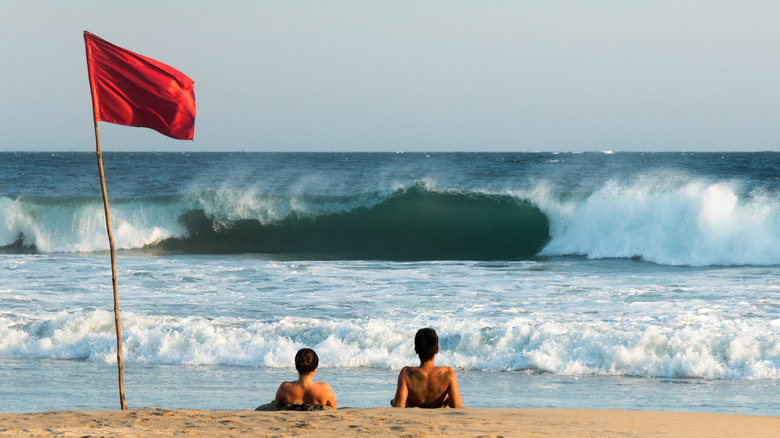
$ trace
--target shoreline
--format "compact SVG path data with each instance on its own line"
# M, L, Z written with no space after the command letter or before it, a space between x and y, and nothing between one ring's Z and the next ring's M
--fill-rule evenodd
M725 414L647 411L560 409L398 409L382 408L349 408L312 412L278 411L267 412L244 410L239 411L142 408L123 411L57 411L30 413L0 413L0 435L5 436L153 436L204 436L331 437L372 435L429 437L452 436L506 437L523 436L669 436L702 437L734 436L767 437L780 436L780 417Z

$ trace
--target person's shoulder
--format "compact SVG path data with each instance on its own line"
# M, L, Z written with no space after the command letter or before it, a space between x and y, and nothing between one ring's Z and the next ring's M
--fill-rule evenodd
M332 389L330 385L326 382L317 382L318 387L325 390L332 391Z
M452 367L448 366L440 366L442 367L438 367L438 372L443 375L450 377L455 376L455 371Z
M410 379L410 375L414 373L415 367L411 366L405 366L400 370L399 375L399 381L407 381Z
M411 370L415 368L416 367L410 366L404 366L400 371L399 375L400 374L403 375L407 375Z
M281 383L279 387L279 391L287 391L291 390L297 386L297 382L293 381L285 381Z

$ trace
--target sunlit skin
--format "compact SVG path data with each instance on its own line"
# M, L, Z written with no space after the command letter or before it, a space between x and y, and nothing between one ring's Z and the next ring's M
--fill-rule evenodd
M288 404L319 404L323 406L329 406L333 408L337 408L337 402L333 391L328 383L322 382L315 382L313 378L317 371L317 369L307 374L299 374L298 381L288 381L281 384L276 393L274 404L277 407L282 407Z
M434 364L435 355L430 360L422 361L419 367L408 366L403 368L399 374L397 388L395 396L391 402L392 407L401 407L439 408L445 407L458 408L463 407L455 371L450 367L439 367Z

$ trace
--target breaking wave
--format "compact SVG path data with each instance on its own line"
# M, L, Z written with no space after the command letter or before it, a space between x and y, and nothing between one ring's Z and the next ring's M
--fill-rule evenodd
M534 205L511 196L434 190L418 184L384 195L373 193L356 196L284 196L213 191L188 195L112 201L112 222L117 248L190 253L251 253L304 255L308 257L398 260L470 259L477 260L528 258L539 252L549 239L547 218ZM88 252L106 250L105 224L100 201L86 198L61 198L2 197L0 210L6 219L6 228L0 231L0 242L7 252Z
M111 210L117 249L203 254L256 253L296 258L403 260L515 260L543 256L585 256L591 258L634 258L666 265L780 265L780 200L775 189L758 187L747 190L736 182L702 180L644 175L629 181L608 180L590 192L562 192L549 189L540 181L535 188L492 191L444 189L420 182L389 192L364 192L347 196L263 194L250 190L205 190L179 195L112 200ZM0 196L0 246L4 252L90 252L107 250L101 200L88 197L37 197Z
M626 325L601 321L535 321L529 318L515 318L500 322L452 319L436 321L447 330L440 330L441 361L461 369L538 372L574 375L616 375L658 377L674 377L780 379L780 341L776 328L780 321L768 322L769 326L752 326L739 320L727 320L712 316L704 323L701 315L689 315L683 312L673 325ZM129 363L288 367L290 359L301 346L312 346L329 367L363 367L397 369L415 360L412 341L415 328L398 327L397 321L381 319L318 319L287 317L274 321L259 322L232 318L209 319L192 317L156 316L122 312L124 360ZM64 358L113 363L116 357L113 313L103 310L85 310L76 312L62 312L37 320L21 320L0 316L0 357Z

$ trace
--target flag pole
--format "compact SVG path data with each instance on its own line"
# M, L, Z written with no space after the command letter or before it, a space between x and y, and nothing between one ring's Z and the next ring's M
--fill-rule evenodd
M124 391L124 369L122 355L122 341L118 300L118 292L116 268L116 264L115 245L111 229L108 198L103 166L98 123L98 108L99 102L97 98L94 81L95 77L91 60L92 56L91 46L87 43L88 32L84 32L88 72L92 102L93 115L97 160L103 200L106 222L106 226L110 252L112 277L115 322L117 343L117 355L118 377L120 404L121 410L126 410L127 408Z
M111 229L108 198L103 167L98 124L96 119L94 123L96 143L96 152L105 213L107 233L109 241L111 264L114 304L114 309L117 343L117 354L118 376L120 403L122 411L127 409L124 392L124 371L122 355L122 339L119 313L115 247L114 241Z

